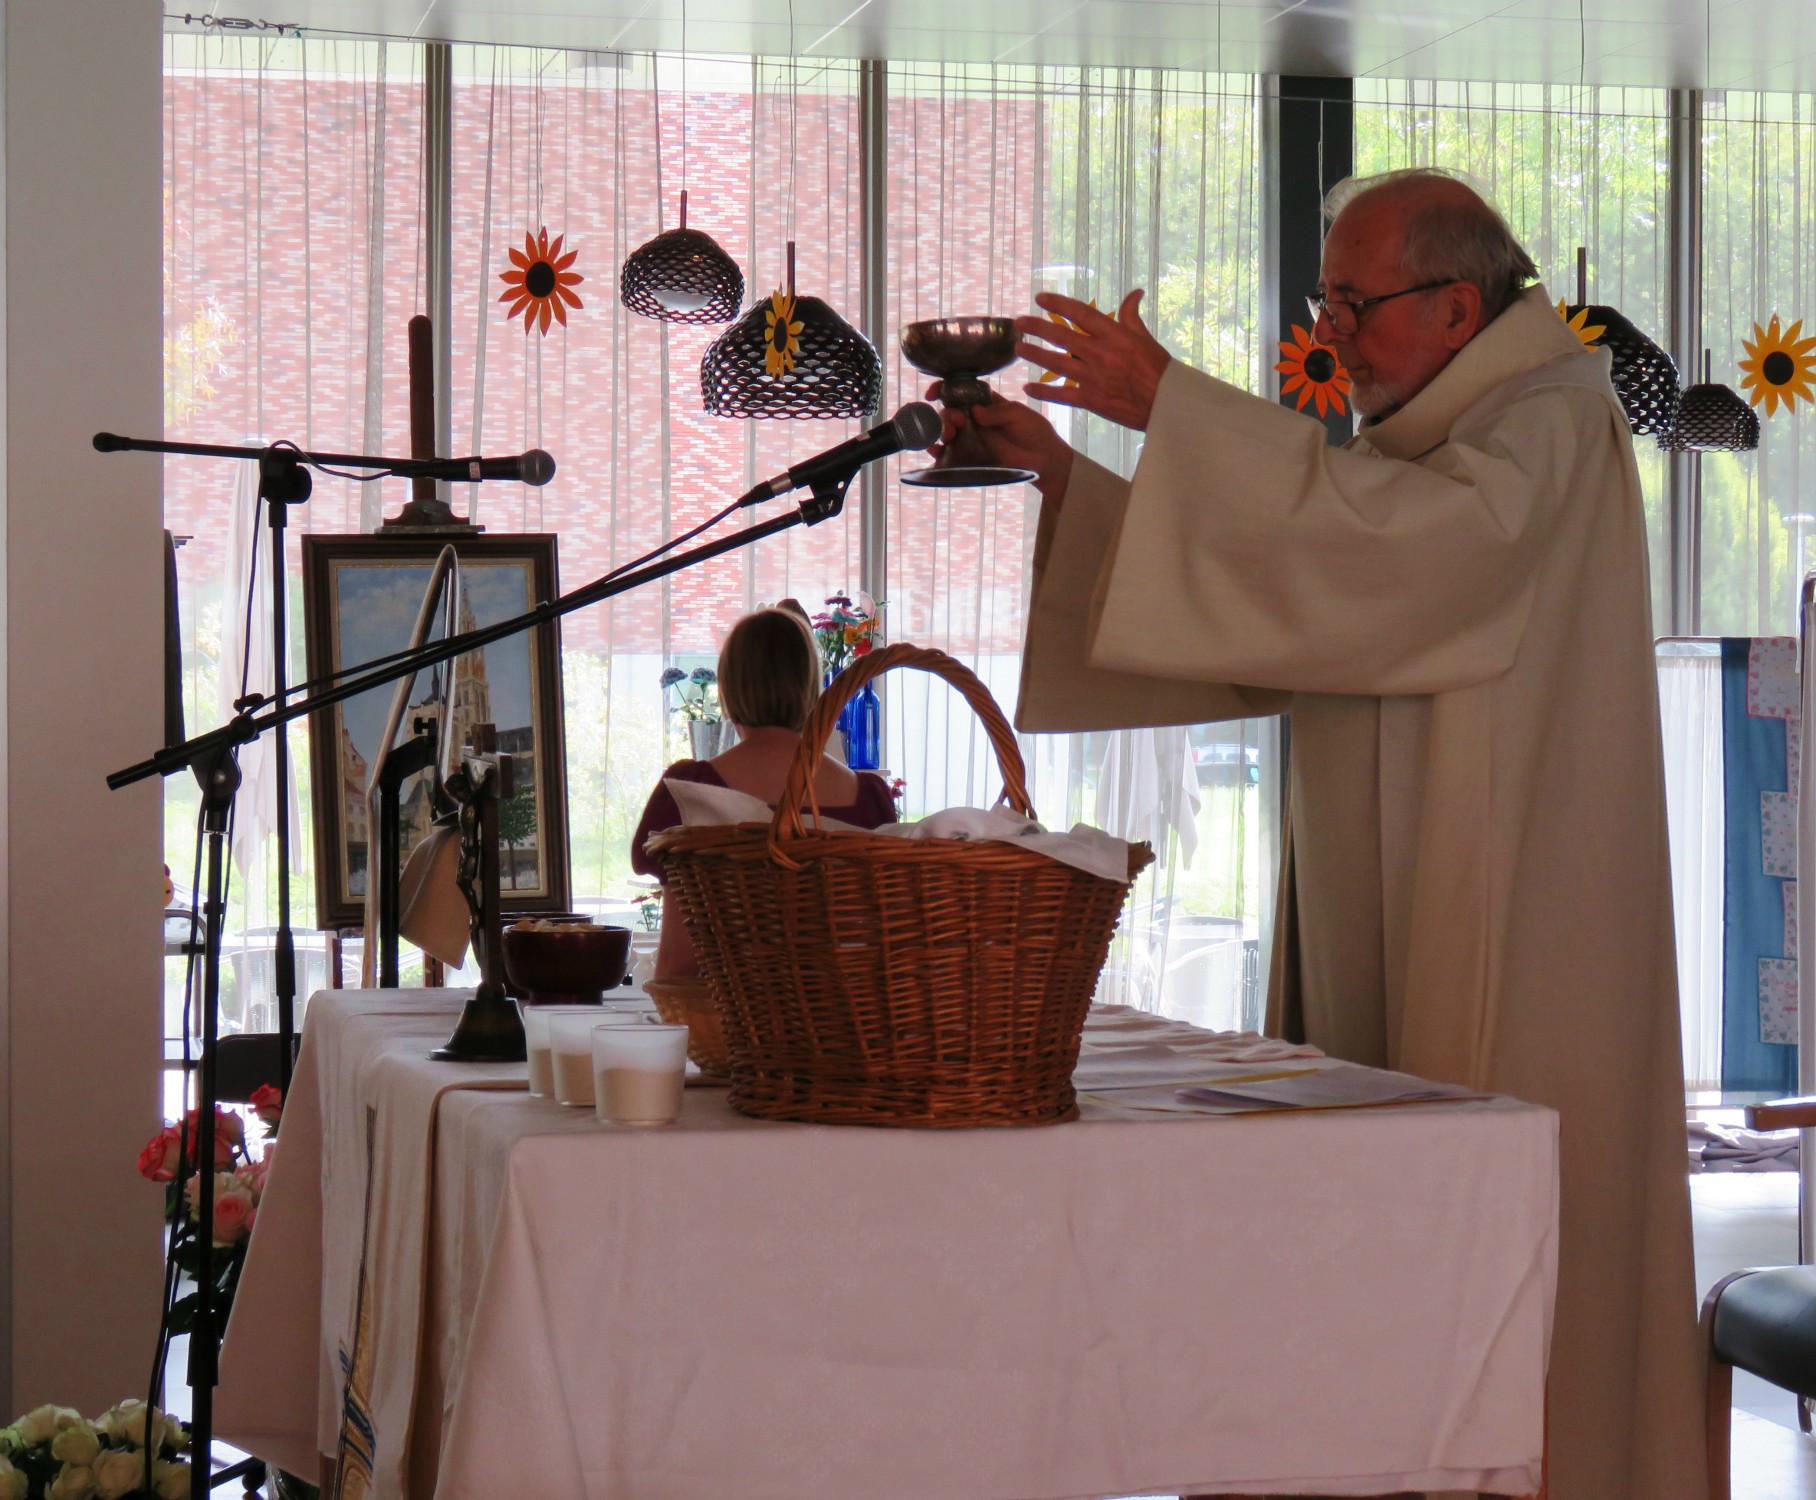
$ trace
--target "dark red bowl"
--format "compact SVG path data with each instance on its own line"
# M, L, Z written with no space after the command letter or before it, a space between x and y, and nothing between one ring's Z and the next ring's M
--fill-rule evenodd
M627 971L631 941L629 928L565 925L551 929L535 930L507 926L503 933L503 961L511 990L535 1004L599 1003L605 991L620 986Z

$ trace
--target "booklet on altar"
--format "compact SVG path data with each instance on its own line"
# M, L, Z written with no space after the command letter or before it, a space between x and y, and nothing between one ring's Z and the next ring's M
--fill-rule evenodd
M1232 1080L1177 1089L1178 1101L1232 1112L1291 1109L1327 1109L1479 1099L1491 1096L1456 1086L1436 1083L1405 1074L1350 1065L1339 1065L1268 1079Z

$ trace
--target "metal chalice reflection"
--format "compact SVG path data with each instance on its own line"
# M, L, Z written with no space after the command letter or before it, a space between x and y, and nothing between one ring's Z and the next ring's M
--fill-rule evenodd
M942 404L962 412L991 402L996 398L982 378L1014 362L1017 339L1013 319L978 316L928 320L908 324L899 339L904 356L916 369L940 379ZM938 487L992 486L1029 482L1037 477L1032 470L993 464L986 443L973 426L966 424L947 442L939 460L933 466L902 475L902 483Z

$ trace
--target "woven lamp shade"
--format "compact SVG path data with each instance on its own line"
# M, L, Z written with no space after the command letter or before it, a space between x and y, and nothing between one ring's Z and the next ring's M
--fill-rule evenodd
M743 301L744 278L737 264L708 234L686 226L687 194L682 192L679 227L660 234L629 255L621 268L620 289L622 303L630 310L659 321L698 325L721 324L735 317Z
M791 317L800 324L791 369L772 374L769 366L771 301L759 301L707 348L701 364L701 387L704 409L715 416L751 418L839 418L872 416L881 408L882 362L874 346L819 297L796 296ZM788 291L793 292L793 244L789 248Z
M1604 331L1595 341L1595 346L1608 348L1612 356L1611 380L1635 434L1666 434L1672 430L1682 389L1676 365L1669 355L1613 307L1597 305L1569 307L1568 319L1586 311L1586 324L1603 326Z
M1659 447L1672 451L1721 452L1756 450L1760 441L1760 422L1757 412L1732 388L1718 383L1706 382L1692 386L1684 393L1673 428L1659 439Z

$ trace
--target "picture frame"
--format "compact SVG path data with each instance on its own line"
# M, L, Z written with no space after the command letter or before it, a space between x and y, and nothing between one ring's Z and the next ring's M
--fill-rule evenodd
M462 629L490 625L558 596L556 537L552 534L455 535L426 529L423 535L305 535L302 539L304 628L308 677L312 681L406 647L434 562L443 547L452 543L459 561ZM457 732L467 723L490 721L497 725L499 749L513 753L517 792L502 808L503 909L512 913L566 911L571 901L562 680L558 624L552 622L457 659L453 715ZM394 692L387 684L309 716L318 928L346 931L364 926L370 819L364 786ZM404 860L429 827L429 772L421 772L403 786ZM438 695L430 682L418 678L409 700L427 711ZM414 712L406 714L396 742L411 738Z

